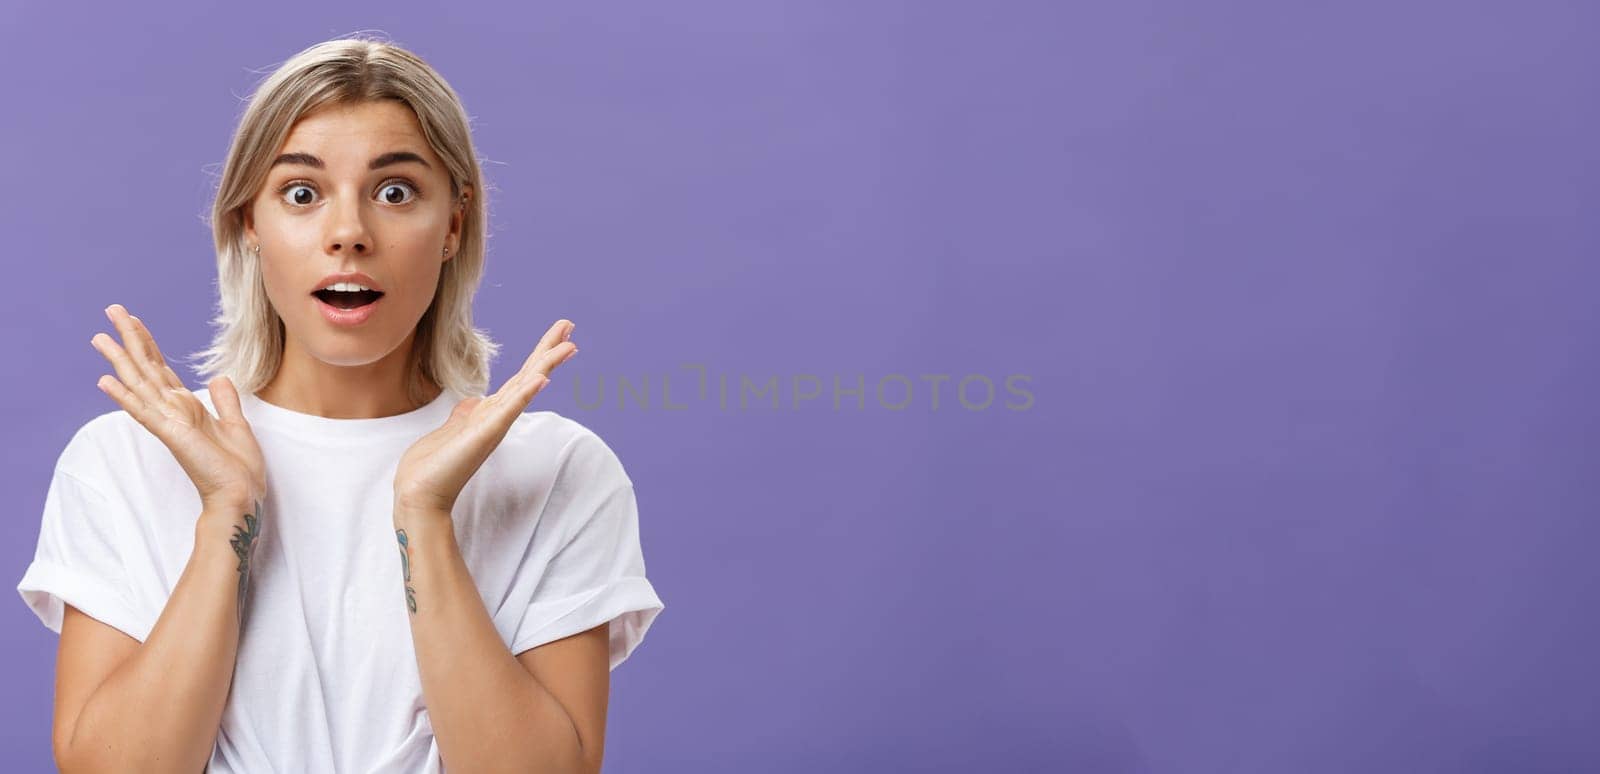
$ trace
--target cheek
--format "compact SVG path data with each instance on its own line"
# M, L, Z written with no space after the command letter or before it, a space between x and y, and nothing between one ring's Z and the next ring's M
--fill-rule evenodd
M397 300L402 299L406 306L423 311L432 301L441 276L441 265L431 264L425 259L409 265L403 276L398 276L390 283L393 289L400 291L397 295Z
M282 305L293 302L300 293L297 289L297 281L293 276L285 275L280 267L269 261L263 261L261 265L262 279L267 296L274 306L281 309Z
M403 282L409 290L426 279L434 276L440 271L443 254L444 240L442 236L436 239L431 231L414 235L406 235L393 239L384 238L381 247L385 259L378 262L387 265L392 284Z

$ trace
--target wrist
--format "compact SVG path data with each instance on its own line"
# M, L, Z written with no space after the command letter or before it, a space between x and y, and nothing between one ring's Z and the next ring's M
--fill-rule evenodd
M205 493L201 493L199 498L203 512L234 513L240 514L247 513L254 514L258 503L265 498L263 494L234 489L224 491Z
M410 514L427 515L434 515L443 514L447 519L453 508L453 504L442 500L434 495L425 494L405 493L397 490L392 493L392 503L395 513L405 512Z
M451 524L451 511L436 504L408 503L395 499L392 513L394 525L398 528L407 527L426 527L438 524Z
M196 525L196 530L211 533L220 533L231 536L236 529L254 531L250 522L254 522L257 530L261 519L262 501L245 498L228 498L203 501L201 514Z

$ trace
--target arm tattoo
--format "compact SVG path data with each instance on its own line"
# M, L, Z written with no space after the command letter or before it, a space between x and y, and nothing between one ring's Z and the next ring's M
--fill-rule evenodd
M248 513L243 515L245 526L234 525L235 534L229 541L239 561L237 568L238 576L237 605L238 621L242 626L250 569L250 561L254 550L255 540L259 533L259 519L261 507L260 501L254 501L254 515Z
M408 552L409 548L408 537L404 529L397 529L396 534L402 561L404 581L406 582L405 591L406 602L410 613L415 614L417 610L414 589L409 585L411 578Z

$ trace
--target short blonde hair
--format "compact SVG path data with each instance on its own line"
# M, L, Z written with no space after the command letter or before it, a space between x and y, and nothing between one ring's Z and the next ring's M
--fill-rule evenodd
M244 211L264 185L276 153L300 117L322 106L390 99L412 108L433 151L442 159L451 180L452 202L459 199L464 185L470 188L457 255L444 262L434 300L419 320L408 367L408 393L415 404L425 402L423 375L441 387L468 397L487 393L490 365L500 346L472 324L472 301L483 274L487 213L481 169L473 147L467 114L457 94L435 70L414 54L387 41L356 36L321 42L291 57L259 84L245 109L228 151L210 216L217 258L219 301L212 323L216 330L210 347L189 357L201 361L194 369L206 383L219 374L228 376L240 393L254 393L270 381L281 364L286 329L267 298L258 257L244 242Z

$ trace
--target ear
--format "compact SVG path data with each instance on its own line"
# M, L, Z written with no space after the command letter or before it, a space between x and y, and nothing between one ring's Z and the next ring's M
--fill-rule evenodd
M241 216L243 224L243 234L246 245L259 244L259 240L253 226L253 203L246 203L241 209Z
M470 205L470 199L474 192L471 185L464 186L452 212L450 226L446 246L450 248L448 254L441 257L447 261L453 258L458 253L466 214Z

